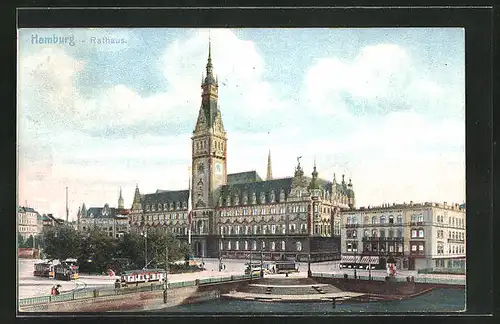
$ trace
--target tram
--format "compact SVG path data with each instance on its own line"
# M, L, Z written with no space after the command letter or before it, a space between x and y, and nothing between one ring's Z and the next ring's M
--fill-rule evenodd
M293 261L277 261L276 264L276 273L284 273L299 272L299 266L297 262Z
M34 269L33 274L34 276L51 278L49 277L53 277L54 271L54 265L50 262L40 262L35 264L34 265Z
M78 269L79 267L74 264L63 261L63 262L60 263L54 266L54 277L55 279L71 281L72 280L78 279L79 277Z
M132 270L123 272L120 277L115 284L116 288L122 287L126 287L133 284L138 285L139 283L160 282L164 281L165 277L165 269L142 269L140 270Z

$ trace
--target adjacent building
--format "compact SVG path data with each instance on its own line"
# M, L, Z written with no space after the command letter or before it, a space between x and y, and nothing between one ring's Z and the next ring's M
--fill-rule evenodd
M38 221L40 214L34 209L30 207L26 207L20 206L18 209L18 220L17 224L18 230L18 234L25 239L29 238L30 236L34 236L40 233L39 228L39 221Z
M197 256L248 258L251 254L256 253L266 259L298 259L331 260L340 258L340 210L354 208L355 198L352 182L347 183L343 176L339 184L334 177L330 180L320 179L315 164L310 177L306 176L298 158L293 176L277 179L272 178L271 154L268 158L267 178L263 180L255 171L227 174L227 138L218 101L218 80L214 76L209 45L208 61L206 67L206 75L202 80L201 105L192 137L192 160L190 190L158 190L154 193L141 194L137 185L130 214L131 229L138 232L154 229L173 233L183 240L188 240L190 227L193 250ZM193 206L192 221L188 216L188 204Z
M388 260L396 262L397 268L410 270L427 269L464 269L466 252L466 217L465 206L456 204L450 205L427 202L423 204L410 202L409 204L401 204L385 205L378 207L359 208L341 212L342 227L341 231L342 253L341 264L352 267L361 267L372 266L383 268Z
M105 232L108 236L117 238L122 236L130 231L129 220L129 210L124 208L124 202L121 187L118 202L118 208L110 207L107 203L102 207L91 207L87 209L84 202L79 209L77 215L77 221L76 225L79 230L84 232L93 230L94 229L99 229Z

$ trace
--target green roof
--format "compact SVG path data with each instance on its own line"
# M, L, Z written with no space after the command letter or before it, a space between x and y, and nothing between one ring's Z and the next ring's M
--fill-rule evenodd
M261 177L258 175L256 171L249 171L245 172L242 172L238 173L228 174L227 178L227 182L229 185L238 184L242 184L260 181L262 181Z

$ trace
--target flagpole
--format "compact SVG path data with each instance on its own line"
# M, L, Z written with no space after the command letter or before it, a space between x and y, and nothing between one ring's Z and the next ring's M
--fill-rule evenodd
M192 219L192 215L191 190L191 183L190 170L191 168L189 166L188 171L189 169L189 174L188 179L189 177L189 183L188 206L188 243L190 247L191 245L191 235Z

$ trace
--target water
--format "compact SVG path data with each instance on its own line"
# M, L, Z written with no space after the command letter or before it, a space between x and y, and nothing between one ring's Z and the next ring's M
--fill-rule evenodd
M294 302L285 303L275 302L244 301L232 300L215 300L194 304L189 304L168 308L166 312L183 313L225 313L238 314L261 313L297 313L331 314L351 312L356 313L368 312L373 313L402 312L456 312L465 310L465 290L453 288L442 288L435 289L425 294L409 299L398 301L385 301L364 303L338 304L333 309L331 302L300 303Z

